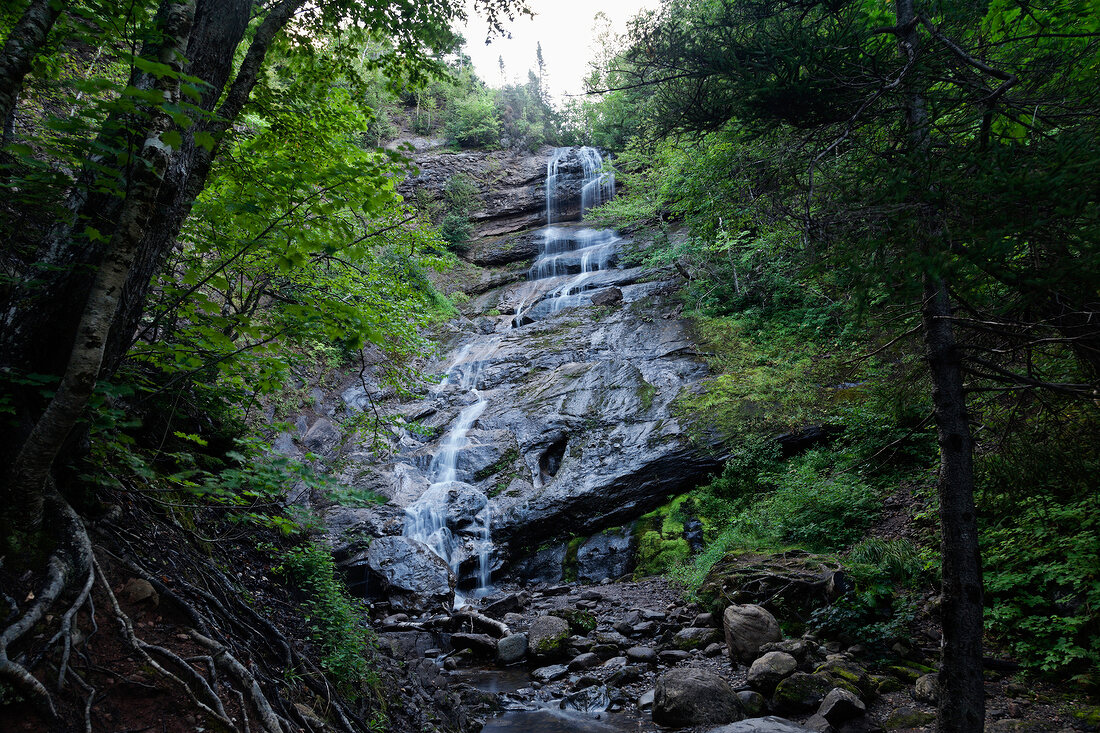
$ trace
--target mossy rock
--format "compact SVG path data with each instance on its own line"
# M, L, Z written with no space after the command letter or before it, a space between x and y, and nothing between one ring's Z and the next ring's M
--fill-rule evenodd
M557 609L549 612L549 615L564 619L568 622L571 633L576 635L585 636L596 628L597 624L597 620L595 615L588 611L577 609Z
M788 619L809 618L813 611L831 603L828 578L840 568L835 559L795 550L782 553L770 554L742 551L730 551L713 566L704 579L697 594L700 600L708 610L719 614L729 604L762 604L778 618Z
M1074 717L1088 726L1095 728L1100 727L1100 706L1090 706L1073 712Z
M887 730L899 730L917 728L927 725L935 721L935 715L931 713L921 711L910 708L901 708L892 712L883 722L883 727Z
M883 675L885 676L875 676L872 678L875 682L876 692L880 695L882 695L903 690L906 686L896 677Z
M809 674L798 672L780 681L772 698L773 708L782 713L791 712L799 713L814 710L831 690L839 685L831 676L824 673Z
M650 531L639 536L635 576L638 577L662 573L686 560L690 555L690 547L686 539L679 537L669 539L663 538L660 532Z
M815 673L823 673L831 677L837 682L836 686L849 691L861 697L866 697L876 692L876 685L867 671L854 662L838 661L829 661L815 668Z
M927 672L907 666L894 665L887 668L888 672L894 677L908 684L914 684L919 677Z
M562 655L565 648L565 644L570 635L571 631L568 621L559 617L547 616L540 616L533 621L528 633L530 647L534 654L540 657L556 657Z

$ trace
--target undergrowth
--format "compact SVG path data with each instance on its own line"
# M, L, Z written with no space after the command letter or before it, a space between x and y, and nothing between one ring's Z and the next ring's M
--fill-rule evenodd
M353 698L361 697L365 688L372 690L377 698L384 702L385 698L379 694L380 677L370 664L376 639L373 632L362 621L367 616L361 600L351 597L342 581L338 579L335 564L327 548L321 545L312 543L279 553L281 564L275 568L304 591L303 604L307 611L306 620L310 637L322 650L322 665L331 675L343 694Z

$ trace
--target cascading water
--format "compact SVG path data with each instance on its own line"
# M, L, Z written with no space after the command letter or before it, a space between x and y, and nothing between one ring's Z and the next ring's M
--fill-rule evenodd
M574 187L568 185L567 165L574 150L580 163L581 175L579 183L580 213L605 202L614 196L614 172L606 166L599 150L589 147L576 148L555 148L548 159L546 184L547 200L547 226L544 230L538 256L528 272L528 281L536 281L567 277L561 284L546 290L547 312L551 314L582 303L582 294L596 272L608 269L617 256L620 239L613 230L556 226L569 198L577 195ZM518 326L530 321L523 317L525 302L516 310L519 314L512 324Z
M489 588L492 545L490 527L491 516L487 497L473 486L459 481L458 463L461 452L469 443L467 434L488 406L488 400L476 388L481 367L487 357L498 345L500 341L490 341L471 358L472 345L467 344L457 353L443 379L433 391L437 394L453 383L467 391L474 401L462 409L429 465L430 486L419 499L405 509L406 519L403 534L422 543L447 562L452 571L459 577L463 561L473 554L478 558L477 586L472 595L481 595ZM464 596L456 592L455 607L465 604ZM472 539L468 542L457 534L456 529ZM461 527L455 525L459 520L472 518ZM456 512L456 504L461 507L462 512Z

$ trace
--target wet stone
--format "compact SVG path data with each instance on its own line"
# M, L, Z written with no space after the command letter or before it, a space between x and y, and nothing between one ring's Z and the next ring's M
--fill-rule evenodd
M534 680L544 683L553 681L564 678L568 673L568 668L564 665L550 665L548 666L539 668L532 671L531 675Z
M641 646L627 648L626 657L631 661L647 664L656 664L658 660L657 652L653 648Z

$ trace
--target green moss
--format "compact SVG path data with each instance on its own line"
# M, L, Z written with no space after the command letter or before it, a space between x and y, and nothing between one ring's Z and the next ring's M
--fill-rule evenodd
M569 635L569 631L567 630L555 635L544 637L538 641L534 650L537 655L542 656L552 656L557 654L561 651L565 641Z
M640 383L637 389L637 395L640 401L643 410L649 410L652 406L654 398L657 393L656 387L643 379L640 379Z
M586 540L586 538L580 537L574 537L568 543L565 556L563 560L563 580L566 582L575 582L577 578L578 568L578 553L580 548Z
M1100 727L1100 706L1091 706L1073 712L1074 717L1081 721L1090 727Z
M681 537L670 539L663 538L660 532L649 531L642 534L639 539L635 576L644 576L662 573L685 561L690 556L690 548L686 540Z
M776 688L773 699L774 705L778 708L788 709L801 712L812 710L822 701L828 692L836 686L834 678L822 673L808 674L797 672L779 683Z
M519 452L517 447L512 446L496 461L492 464L481 469L474 474L474 481L481 481L509 468L519 459Z
M901 681L908 683L914 683L924 672L905 666L895 665L888 668L889 673Z
M568 609L557 609L549 612L549 615L555 616L566 620L569 624L571 633L576 635L585 636L596 628L597 622L595 615L588 611L566 608Z

